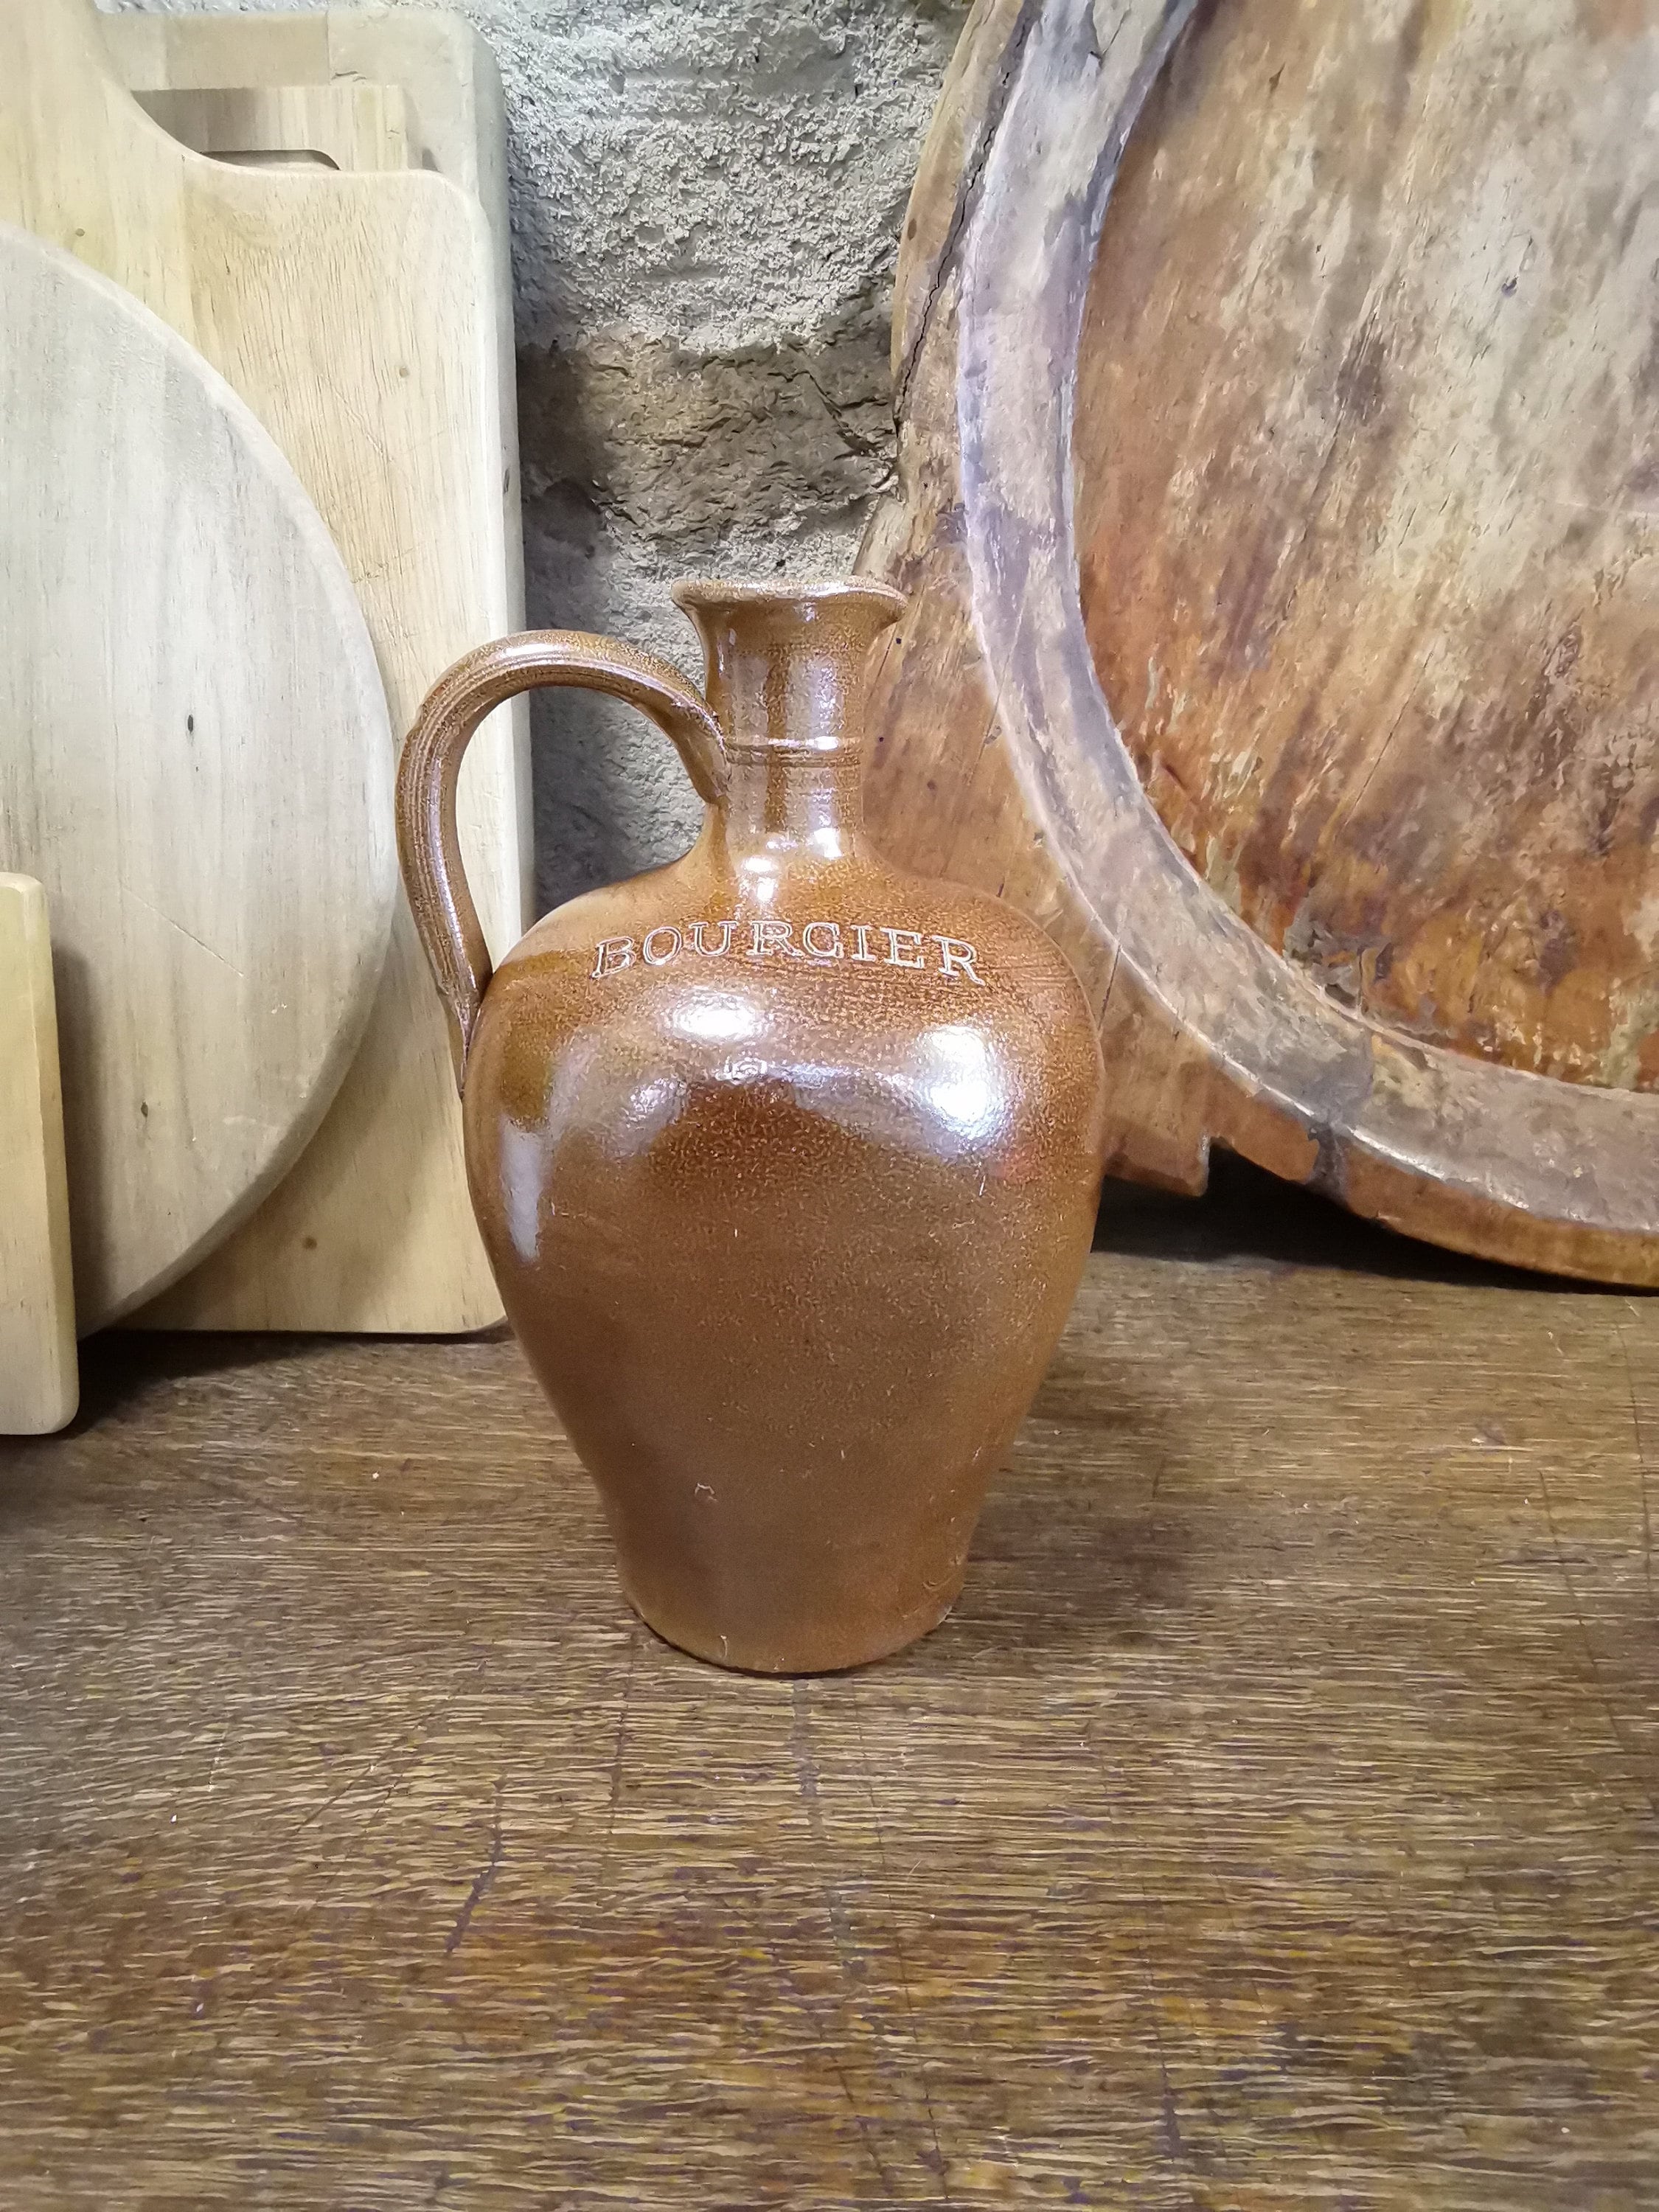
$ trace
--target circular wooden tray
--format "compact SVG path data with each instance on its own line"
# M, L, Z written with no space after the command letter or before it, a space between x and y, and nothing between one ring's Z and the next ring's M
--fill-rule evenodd
M1659 717L1658 150L1644 120L1659 88L1659 12L1646 0L1479 0L1431 12L1409 0L1188 2L1000 0L975 15L927 149L907 225L896 335L903 489L873 528L864 563L917 596L876 685L872 827L897 857L1012 896L1055 932L1099 1006L1116 1084L1114 1166L1146 1179L1199 1188L1215 1141L1418 1235L1522 1263L1629 1281L1659 1281Z
M374 653L341 557L288 464L246 405L174 331L116 285L22 230L0 227L0 867L27 871L47 887L57 993L77 1316L82 1334L133 1308L221 1240L284 1171L320 1118L360 1036L376 990L392 912L392 741Z

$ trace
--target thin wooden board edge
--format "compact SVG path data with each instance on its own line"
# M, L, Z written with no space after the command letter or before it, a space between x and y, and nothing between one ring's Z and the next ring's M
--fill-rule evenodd
M47 902L42 884L27 876L0 872L0 1435L55 1433L72 1421L79 1407L79 1377L61 1085Z

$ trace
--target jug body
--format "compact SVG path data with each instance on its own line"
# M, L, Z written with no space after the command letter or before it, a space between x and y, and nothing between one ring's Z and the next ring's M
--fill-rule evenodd
M690 587L682 595L704 633L719 756L702 836L678 863L574 900L538 923L482 991L465 1043L463 1101L468 1174L482 1231L513 1327L605 1504L625 1593L644 1620L677 1645L726 1666L789 1674L848 1667L898 1649L942 1620L960 1591L979 1509L1055 1346L1087 1252L1098 1192L1102 1066L1094 1021L1064 957L1012 908L893 869L865 842L859 817L858 680L870 636L898 611L896 596L857 585L808 595Z

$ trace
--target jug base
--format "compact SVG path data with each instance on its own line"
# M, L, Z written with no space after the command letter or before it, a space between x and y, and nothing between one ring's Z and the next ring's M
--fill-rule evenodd
M619 1577L623 1594L633 1612L655 1636L688 1656L729 1672L774 1679L845 1673L896 1655L937 1629L949 1616L960 1596L965 1577L958 1577L935 1606L896 1622L867 1626L865 1635L858 1636L821 1625L795 1635L756 1636L752 1632L720 1633L690 1622L671 1620L642 1604L624 1573Z

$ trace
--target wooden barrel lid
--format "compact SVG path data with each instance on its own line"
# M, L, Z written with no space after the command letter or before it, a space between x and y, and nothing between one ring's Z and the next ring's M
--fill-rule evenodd
M1655 745L1659 494L1659 162L1644 119L1659 87L1659 12L1646 0L1478 0L1449 9L1393 0L1314 9L1289 0L1218 0L1209 8L1028 0L976 17L917 180L899 286L902 496L873 531L866 560L918 599L878 684L872 823L896 855L1015 896L1060 937L1101 1008L1119 1080L1115 1165L1194 1188L1218 1141L1419 1235L1522 1262L1634 1281L1659 1280L1659 745Z

